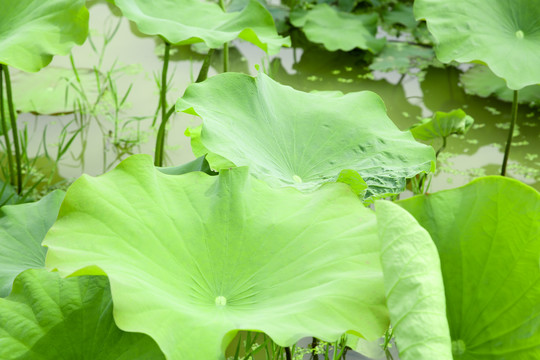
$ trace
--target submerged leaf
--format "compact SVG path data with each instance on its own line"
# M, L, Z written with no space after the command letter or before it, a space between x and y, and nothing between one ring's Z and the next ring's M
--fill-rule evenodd
M112 303L107 278L102 276L88 276L65 279L61 279L57 273L31 269L20 274L15 281L12 292L6 299L0 299L0 359L5 360L48 360L71 359L114 360L160 360L165 359L155 342L146 335L122 332L114 323L112 311Z
M0 63L14 67L27 72L36 72L50 63L54 55L67 55L72 47L76 45L82 45L86 39L88 31L88 11L85 6L85 0L18 0L14 1L2 0L0 4Z
M381 261L383 269L388 308L395 337L401 360L435 359L440 360L452 360L451 342L448 323L446 318L444 288L437 249L426 230L422 228L412 216L400 207L388 201L376 201L376 211L381 247Z
M116 0L116 5L121 9L124 16L135 23L142 33L150 35L159 35L165 38L170 44L181 45L203 42L211 48L217 48L225 43L238 38L248 41L270 54L276 54L282 46L290 46L290 39L281 37L277 34L272 16L257 0L250 0L247 6L240 12L224 12L217 3L208 2L197 0Z
M12 284L17 275L27 269L44 268L46 249L40 245L47 232L56 220L60 206L65 194L62 190L56 190L37 202L25 204L3 206L0 210L0 297L6 297L11 290Z
M125 160L113 171L97 178L83 176L69 188L57 222L49 232L44 243L48 246L47 267L58 269L62 275L106 273L110 278L116 321L122 329L146 333L153 337L169 359L222 359L227 344L238 329L262 330L282 346L291 344L306 336L315 336L324 340L335 341L347 330L372 340L379 337L387 326L387 320L375 217L344 184L330 184L313 193L305 194L291 188L275 189L248 175L247 168L223 169L217 177L198 172L172 176L155 170L149 155L135 155Z
M454 359L474 360L497 359L516 360L540 358L540 232L540 194L532 188L512 179L501 177L492 176L478 179L463 187L428 195L417 196L397 203L409 211L430 234L438 249L441 262L446 295L447 314L453 343Z
M435 54L431 48L424 47L401 42L388 42L381 52L374 60L369 67L372 70L376 70L386 72L393 71L397 71L403 74L410 72L412 68L423 69L433 64Z
M430 140L440 138L444 138L454 134L461 135L467 133L474 123L474 119L468 115L461 109L457 109L449 112L437 112L430 118L426 118L420 123L413 126L410 130L414 137L421 140Z
M435 38L437 44L436 51L437 57L443 62L447 63L453 60L460 62L467 62L478 61L487 64L496 75L506 80L507 85L510 89L517 90L526 86L540 83L540 68L537 63L540 56L540 0L415 0L414 5L414 11L417 19L425 19L429 30Z
M313 42L323 44L325 48L331 51L341 50L348 51L358 48L368 50L373 53L378 53L383 47L385 43L385 39L376 39L375 35L377 28L378 17L376 13L368 14L355 14L342 12L331 7L327 3L316 4L310 11L298 9L291 12L290 20L293 25L302 29L308 39Z
M477 95L483 97L487 97L493 95L499 99L508 102L513 102L513 91L508 88L504 80L494 74L487 66L480 65L476 65L463 73L461 74L459 79L465 90L469 94ZM540 85L531 85L521 89L519 93L518 102L523 103L540 104Z
M177 110L201 116L203 120L202 130L199 136L192 134L194 149L209 152L208 160L212 168L229 167L226 162L241 166L249 166L255 176L277 186L293 186L302 190L310 191L327 182L334 182L343 169L355 170L368 185L365 199L402 192L405 187L405 179L433 169L434 153L433 148L417 143L409 132L401 132L387 116L383 101L374 93L365 91L346 94L304 93L278 83L262 73L256 78L241 74L225 73L213 77L202 83L189 85L185 95L177 101ZM215 163L213 154L221 156ZM195 152L196 157L205 154L200 152Z

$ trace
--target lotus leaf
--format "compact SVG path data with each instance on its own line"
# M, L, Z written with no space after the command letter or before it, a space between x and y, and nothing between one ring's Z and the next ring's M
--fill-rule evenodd
M391 25L400 24L409 29L410 30L414 29L417 25L417 21L415 19L412 6L408 4L398 2L393 5L391 9L387 9L383 13L383 23L386 25Z
M110 279L116 322L123 330L147 333L153 337L169 359L223 359L225 348L239 328L264 331L282 346L291 344L305 336L314 336L335 342L346 330L373 340L381 335L388 324L378 246L376 220L372 211L364 207L353 192L344 184L328 184L316 192L305 194L291 188L275 189L249 175L246 167L222 170L218 176L210 176L201 172L193 172L183 175L166 175L155 169L149 155L135 155L125 160L114 170L97 178L82 176L68 190L57 221L43 243L49 247L46 263L49 268L56 268L64 275L107 274Z
M487 97L493 95L502 100L508 102L513 102L513 91L508 88L504 80L496 76L487 66L480 65L476 65L460 75L460 82L467 93L483 97ZM518 101L521 103L540 103L540 85L530 85L520 90Z
M157 169L161 172L165 174L172 175L180 175L195 171L199 171L204 172L210 175L215 175L218 173L213 172L210 168L205 156L202 156L192 161L178 166L170 167L158 167Z
M0 0L0 53L0 63L5 64L29 72L36 72L50 63L54 55L66 55L74 45L81 45L86 39L88 31L88 11L85 6L85 0L19 0L15 1L7 0Z
M114 360L160 360L165 359L156 343L147 335L123 332L113 323L112 304L107 278L103 276L91 276L63 279L56 273L50 273L42 269L38 270L30 269L19 275L14 283L12 292L6 299L0 299L0 358L4 360L46 360L69 359Z
M417 196L397 203L409 211L430 234L438 249L441 263L446 296L447 313L453 345L454 359L480 360L491 359L519 360L540 358L540 247L540 194L532 188L512 179L494 176L477 179L462 187L433 194Z
M425 119L421 122L410 129L411 132L416 139L425 140L430 140L438 138L445 138L453 134L462 135L468 132L475 120L460 109L447 112L437 112L430 118Z
M281 37L277 34L272 16L257 0L250 0L248 4L242 11L226 13L215 3L193 0L156 0L152 1L142 0L116 0L116 6L120 8L124 16L135 23L142 33L150 35L159 35L165 38L169 43L179 45L203 42L211 48L217 48L225 43L238 38L248 41L259 47L271 55L277 53L282 46L290 46L290 39Z
M377 30L378 17L376 13L366 14L353 14L339 11L324 3L314 6L310 11L298 9L291 12L290 21L295 26L301 28L308 39L313 42L323 44L325 48L331 51L341 50L348 51L358 48L368 50L373 53L378 53L383 47L385 43L385 39L376 39L375 34Z
M20 272L31 268L44 268L46 248L42 247L41 243L49 229L56 220L61 203L64 197L64 191L56 190L39 201L33 203L14 205L7 205L0 208L0 297L6 297L11 290L13 281Z
M407 211L388 201L376 201L376 211L381 247L381 261L383 269L387 301L396 342L401 360L435 359L440 360L452 360L451 342L448 323L446 318L444 288L439 259L437 249L429 235Z
M246 75L225 73L213 77L202 83L190 85L183 96L176 104L178 110L202 116L203 126L199 138L194 132L194 148L209 152L208 160L212 168L228 167L231 162L238 166L249 166L254 175L276 186L292 186L305 191L317 189L322 183L335 181L342 169L356 170L368 186L366 198L402 192L405 186L405 179L434 168L434 149L416 142L409 132L400 132L387 116L383 102L376 94L366 91L346 94L304 93L278 83L261 73L255 78ZM218 154L221 158L217 161L211 154ZM197 157L205 154L196 152Z
M14 100L17 110L24 113L29 112L40 114L63 114L73 112L74 106L74 101L80 96L73 87L76 83L76 77L72 69L52 67L52 66L44 69L34 74L30 74L22 72L15 72L11 78L14 90ZM96 73L90 69L78 69L78 75L84 87L85 95L92 104L98 98L98 86L96 83Z
M447 63L453 60L460 62L478 61L487 64L496 75L506 80L507 86L513 90L518 90L526 86L540 83L540 69L537 65L537 60L540 56L540 0L452 0L415 0L414 5L414 12L417 19L425 19L429 30L433 35L437 44L436 49L437 56L442 62Z

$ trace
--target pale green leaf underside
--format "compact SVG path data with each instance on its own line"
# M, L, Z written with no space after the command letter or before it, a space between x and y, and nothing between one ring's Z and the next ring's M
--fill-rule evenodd
M155 342L147 335L123 332L113 323L112 304L107 278L102 276L88 276L63 279L56 273L32 269L24 272L15 279L12 293L6 299L0 299L0 358L4 360L57 360L61 359L116 360L160 360L165 359Z
M250 0L248 4L241 12L224 13L217 3L207 2L196 0L117 0L116 4L127 18L137 24L140 31L149 35L159 35L165 38L170 43L179 45L203 42L211 48L217 48L230 41L240 38L254 44L270 54L276 54L282 46L290 46L290 39L281 37L277 34L272 16L257 0Z
M446 296L447 312L454 349L454 359L481 360L503 359L510 360L540 359L540 194L532 188L512 179L492 176L478 179L463 187L428 195L420 196L398 202L403 207L410 212L429 233L437 246L441 260Z
M308 11L298 9L291 12L290 20L293 25L302 29L308 39L313 42L323 44L326 49L330 51L334 51L338 50L349 51L357 48L368 50L373 53L378 53L383 47L385 43L385 39L376 39L375 36L377 29L378 15L374 14L355 14L342 12L323 3L315 6Z
M437 249L426 230L422 228L411 215L394 203L387 201L376 201L376 211L381 247L381 262L383 269L388 308L395 337L401 360L435 359L440 360L452 360L451 341L448 324L446 317L444 288L439 259Z
M507 87L505 81L501 78L496 76L487 66L480 65L476 65L460 75L460 82L467 93L483 97L495 96L501 100L508 102L513 102L513 91ZM519 90L518 102L523 103L531 103L540 104L540 85L530 85Z
M65 193L58 189L37 202L25 204L3 206L0 210L0 297L6 297L11 290L13 281L19 273L27 269L44 267L46 248L40 246L46 233L55 221Z
M487 64L496 75L506 80L509 89L520 89L526 86L540 83L540 68L537 61L540 57L540 0L429 0L416 0L414 4L414 11L417 19L425 19L429 30L435 38L437 44L436 51L437 56L441 61L446 63L454 60L460 62L480 61Z
M425 140L430 140L438 138L444 138L453 134L460 135L466 134L475 121L461 109L457 109L449 112L437 112L430 118L425 119L420 123L411 128L410 131L416 139Z
M195 172L182 175L166 175L155 169L148 155L136 155L125 160L113 171L97 178L83 176L70 187L60 211L59 219L48 234L44 243L48 246L47 267L58 268L63 275L97 273L102 270L109 276L115 308L115 319L122 329L146 333L153 337L169 359L222 359L229 335L239 329L261 330L270 335L278 344L289 345L307 335L335 342L345 330L373 339L381 335L387 325L382 273L380 266L375 215L343 184L330 184L313 193L305 194L291 188L275 189L248 175L247 168L223 169L217 177Z
M421 172L429 172L433 165L434 153L433 148L417 143L409 132L401 132L387 116L384 102L374 93L365 91L346 94L305 93L280 84L261 73L255 78L241 74L225 73L213 77L202 83L190 85L183 97L176 102L177 110L199 115L203 120L202 132L194 134L194 143L199 150L207 149L212 154L220 155L221 159L217 165L210 154L208 160L213 168L225 165L223 159L239 166L249 166L255 176L277 186L293 186L301 190L314 190L324 183L335 181L342 169L356 170L368 185L366 198L398 193L404 190L405 180Z
M29 72L35 72L48 65L54 55L67 55L73 46L82 44L86 39L88 31L88 20L89 16L84 0L18 0L14 1L8 0L0 0L0 63L5 64Z

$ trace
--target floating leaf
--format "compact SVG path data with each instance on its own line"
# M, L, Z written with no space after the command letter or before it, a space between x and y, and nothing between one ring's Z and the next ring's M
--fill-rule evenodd
M373 340L388 326L379 256L375 215L343 184L330 184L313 193L305 194L293 189L275 189L248 175L246 167L222 170L218 176L209 176L201 172L173 176L164 174L155 169L149 155L135 155L125 160L113 171L97 178L83 176L69 188L57 221L43 242L49 247L47 262L48 268L58 268L62 275L106 273L110 279L117 323L122 329L146 333L153 337L169 359L223 359L224 350L238 329L262 330L281 345L290 345L306 335L335 342L346 330Z
M88 11L85 6L85 0L26 0L8 1L3 0L1 4L0 21L0 63L14 67L27 72L36 72L50 63L54 55L67 55L73 46L82 44L86 39L88 31Z
M36 73L30 73L18 72L14 73L11 80L14 88L14 101L18 111L25 113L30 112L38 114L64 114L74 112L74 102L81 96L73 86L78 86L75 74L72 69L52 67L52 66L44 69ZM79 78L83 85L86 97L90 103L94 103L98 96L98 85L96 82L96 73L90 69L77 69Z
M514 91L526 86L540 83L540 69L536 61L540 55L540 0L452 0L415 0L414 5L414 11L417 19L425 19L429 30L437 42L436 51L437 56L442 62L447 63L453 60L460 62L478 61L487 64L496 75L506 80L507 86Z
M325 48L331 51L341 50L348 51L358 48L368 50L373 53L378 53L383 47L385 43L385 39L376 39L375 34L377 29L378 17L376 13L366 14L355 14L343 12L337 10L324 3L315 6L309 11L299 9L291 12L290 20L293 25L302 29L307 38L312 42L323 44Z
M207 158L212 168L229 167L230 162L239 166L249 166L254 175L277 186L293 186L302 190L314 190L324 183L335 181L342 170L347 169L357 171L362 179L368 184L366 198L402 192L405 186L405 180L421 172L428 172L433 168L434 152L432 148L417 143L409 133L399 131L387 116L383 101L375 94L367 91L346 94L304 93L278 83L261 73L255 78L241 74L225 74L215 76L202 83L189 85L185 95L177 101L177 110L199 115L204 120L200 137L190 132L194 139L194 148L211 153ZM217 160L212 154L219 155L221 160ZM196 156L205 155L195 151Z
M480 360L489 359L519 360L540 358L540 193L514 179L491 176L475 180L466 186L433 194L417 196L397 203L409 211L430 234L438 249L441 262L446 295L447 314L453 343L454 359Z
M61 203L64 197L64 191L56 190L39 201L33 203L14 205L7 205L0 208L0 298L9 295L13 281L19 273L27 269L44 267L46 250L41 243L47 232L56 220Z
M433 359L442 360L452 360L451 342L448 323L446 318L444 288L437 249L426 230L422 228L412 216L400 207L388 201L376 201L376 211L381 247L381 261L383 269L387 301L396 342L401 360Z
M494 74L487 66L480 65L476 65L460 75L460 82L468 94L477 95L483 97L487 97L493 95L502 101L511 102L513 101L513 91L508 88L504 80ZM525 103L540 104L540 85L531 85L520 90L518 100L521 103Z
M0 359L6 360L39 360L77 359L114 360L160 360L165 359L155 342L146 335L122 332L114 323L112 311L112 303L107 278L103 276L88 276L65 279L61 279L57 273L31 269L24 272L17 277L13 286L13 292L5 299L0 299Z
M271 55L277 53L282 46L290 46L290 39L281 37L277 34L272 16L257 0L250 0L247 6L240 12L224 12L217 3L206 2L197 0L155 0L150 2L146 0L116 0L116 4L122 11L125 17L134 22L142 33L150 35L159 35L165 38L171 44L180 45L203 42L211 48L217 48L225 43L238 38L248 41L259 47Z
M429 140L448 137L453 134L462 135L468 132L475 120L460 109L447 112L437 112L430 118L425 119L421 122L413 126L410 130L414 137L421 140Z

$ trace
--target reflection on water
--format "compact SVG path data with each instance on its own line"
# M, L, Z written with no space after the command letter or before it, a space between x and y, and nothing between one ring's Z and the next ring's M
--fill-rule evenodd
M510 119L511 104L492 99L467 95L459 85L459 69L428 68L421 81L414 75L402 75L398 73L371 73L366 69L369 64L362 52L328 52L317 46L310 46L303 49L285 49L276 57L270 58L258 48L245 42L235 41L230 54L231 70L255 74L257 64L278 81L303 91L338 90L344 92L368 90L378 93L386 104L389 116L401 130L405 130L423 117L428 117L434 112L461 108L475 119L475 124L466 136L449 138L447 147L440 157L437 175L432 182L431 191L463 185L476 176L498 174ZM124 19L112 16L108 5L97 3L91 7L91 24L93 42L99 52L104 34L110 32L120 20L118 32L107 47L99 69L104 75L112 69L112 76L116 82L116 93L123 95L132 86L124 106L115 109L109 96L97 112L73 122L73 115L52 117L40 115L36 122L33 115L23 113L18 120L28 124L30 138L30 153L37 151L43 132L47 126L47 141L52 152L62 128L66 126L73 131L82 122L84 129L73 144L71 151L61 162L59 169L61 176L69 178L78 177L83 171L95 175L102 173L130 154L142 152L153 155L155 128L151 128L159 96L156 84L162 65L160 56L162 45L156 38L142 35ZM523 104L519 110L518 125L510 155L508 174L540 190L540 112ZM173 47L168 103L172 104L196 77L204 59L204 47ZM178 114L171 120L167 144L167 165L177 165L193 159L187 138L183 134L186 127L196 125L201 121L192 116ZM73 55L77 67L93 69L101 62L88 40L83 47L74 49ZM222 65L221 52L216 50L209 76L219 73ZM57 56L52 66L70 68L69 58Z

